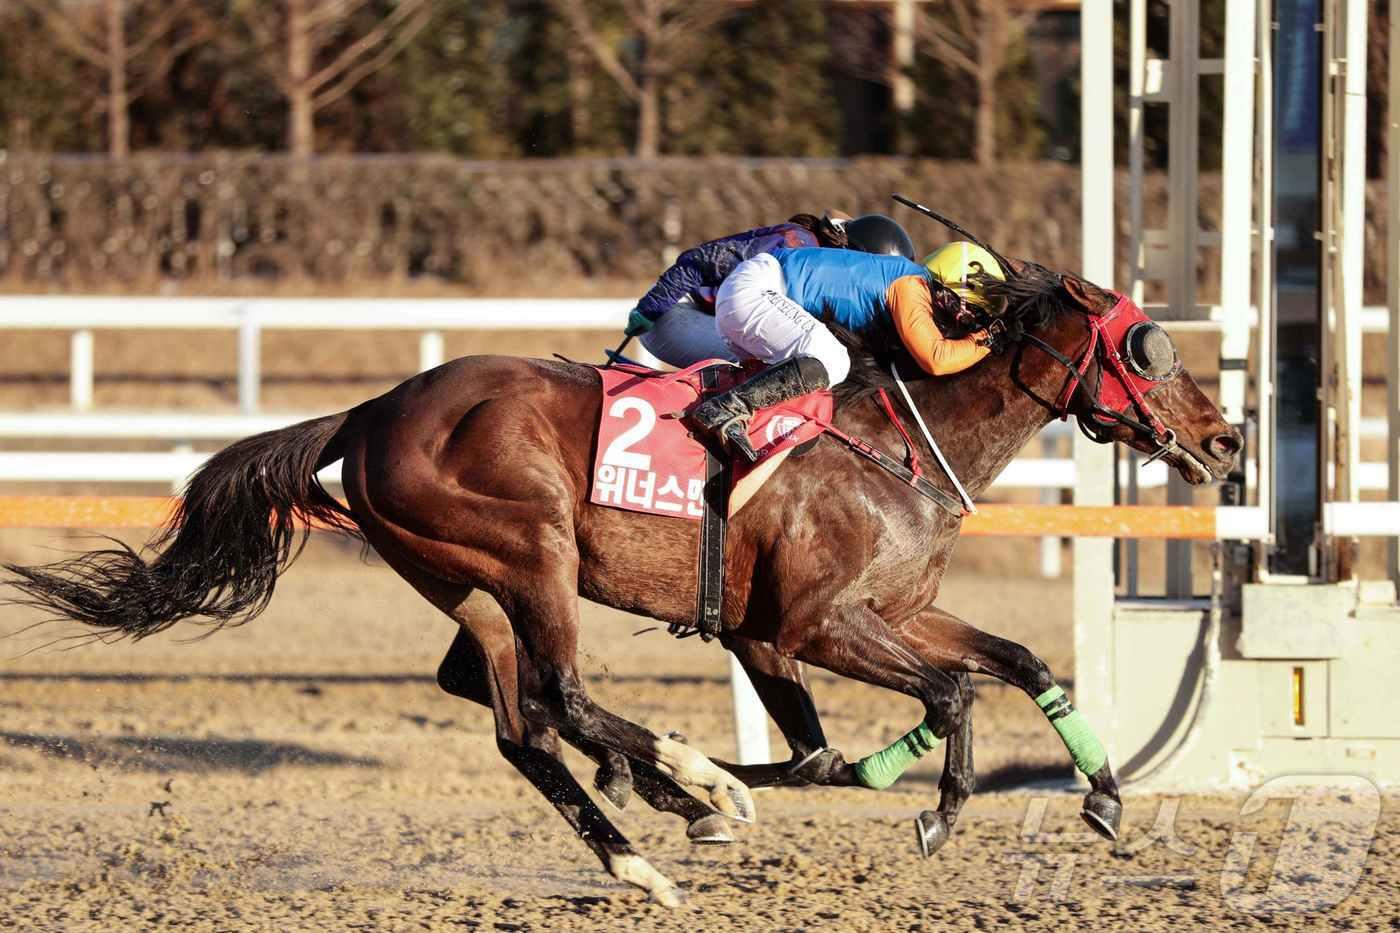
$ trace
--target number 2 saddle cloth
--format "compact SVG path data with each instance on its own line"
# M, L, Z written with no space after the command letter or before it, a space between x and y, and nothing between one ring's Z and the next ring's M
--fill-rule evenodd
M705 361L678 372L662 372L638 366L596 367L602 381L602 404L592 469L590 502L598 505L699 521L703 514L702 498L706 474L706 450L691 434L686 422L679 416L703 397L730 389L755 372L723 361ZM728 515L737 513L795 448L819 436L834 412L832 394L823 389L757 412L750 422L748 436L760 459L751 465L739 458L733 462Z

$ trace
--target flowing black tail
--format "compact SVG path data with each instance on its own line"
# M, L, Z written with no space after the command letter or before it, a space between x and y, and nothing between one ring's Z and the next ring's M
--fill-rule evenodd
M359 536L353 516L319 484L315 471L341 457L339 434L350 413L340 413L247 438L218 452L191 478L182 501L169 523L144 551L155 555L151 562L124 544L39 567L5 566L14 576L5 581L22 594L11 603L31 606L123 636L139 639L164 630L182 619L204 620L216 628L249 621L268 606L279 573L300 553L312 523Z

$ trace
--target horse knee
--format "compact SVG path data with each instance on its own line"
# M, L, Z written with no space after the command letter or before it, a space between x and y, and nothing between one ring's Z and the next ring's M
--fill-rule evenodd
M925 698L926 722L936 735L947 736L961 720L964 709L964 702L960 689L955 689Z
M1048 666L1043 661L1028 650L1023 648L1023 656L1018 663L1019 673L1024 682L1025 688L1032 697L1038 697L1055 686L1055 680Z

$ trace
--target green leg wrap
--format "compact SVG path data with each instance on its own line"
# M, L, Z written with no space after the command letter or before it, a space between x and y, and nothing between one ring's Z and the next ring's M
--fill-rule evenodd
M894 784L898 779L913 763L935 748L941 741L925 723L920 725L885 748L862 759L854 765L856 777L863 786L877 790L883 790Z
M1036 701L1060 736L1079 771L1089 777L1101 769L1107 760L1106 750L1080 712L1073 707L1062 688L1056 685L1037 697Z

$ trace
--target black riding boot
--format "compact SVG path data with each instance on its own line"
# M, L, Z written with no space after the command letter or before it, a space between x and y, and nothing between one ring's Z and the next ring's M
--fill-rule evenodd
M776 404L828 386L829 378L824 365L815 358L801 357L782 362L760 373L729 391L704 401L690 413L690 418L696 425L720 439L731 451L742 455L751 463L757 461L758 455L747 439L748 422L756 410Z

